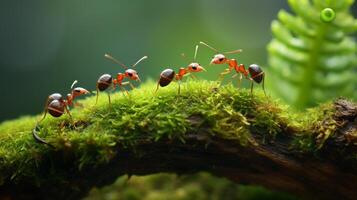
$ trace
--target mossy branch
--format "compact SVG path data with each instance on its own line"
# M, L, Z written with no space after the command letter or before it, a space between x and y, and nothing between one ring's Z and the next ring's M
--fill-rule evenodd
M90 97L82 101L84 108L76 108L71 111L75 121L75 129L67 115L58 119L48 117L40 126L39 135L54 147L44 145L35 141L31 133L39 116L22 118L2 123L0 127L0 197L24 198L75 199L85 195L91 187L105 185L114 181L121 174L148 174L160 172L189 173L199 171L207 171L219 176L224 176L239 183L256 184L279 190L286 191L302 196L329 199L345 198L352 199L357 195L353 182L357 182L357 124L357 106L345 100L339 100L334 103L322 105L305 113L293 113L285 106L256 90L253 96L246 89L238 89L231 86L217 87L216 83L203 81L191 81L183 84L181 95L177 95L177 86L173 84L165 88L161 88L157 94L153 95L154 83L143 84L141 88L131 92L130 98L120 93L114 93L111 109L108 105L106 96L102 94L98 104L94 106L95 98Z

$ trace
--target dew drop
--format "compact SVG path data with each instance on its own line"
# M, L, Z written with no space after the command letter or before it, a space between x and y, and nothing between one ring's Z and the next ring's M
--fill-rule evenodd
M336 15L334 10L330 8L326 8L322 10L320 14L320 17L321 21L326 22L328 23L333 21L335 19Z

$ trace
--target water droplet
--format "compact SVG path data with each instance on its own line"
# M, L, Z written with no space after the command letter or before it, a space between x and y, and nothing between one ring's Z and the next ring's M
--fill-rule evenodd
M320 17L321 21L326 22L331 22L335 19L336 15L334 10L330 8L326 8L322 10L320 14Z

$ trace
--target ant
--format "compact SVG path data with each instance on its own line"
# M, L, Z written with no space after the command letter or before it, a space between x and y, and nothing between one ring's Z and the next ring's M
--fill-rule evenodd
M97 92L96 103L98 102L99 91L103 91L105 90L111 85L113 86L113 90L115 89L117 85L119 86L121 90L126 92L129 95L128 91L122 86L127 85L129 84L132 89L136 88L128 80L127 82L123 82L124 77L125 78L129 78L130 80L141 81L136 70L132 69L128 67L110 55L105 53L104 57L121 66L125 69L125 73L118 73L116 78L114 78L110 75L108 74L104 74L101 76L99 78L96 85ZM143 60L148 58L149 57L145 56L141 58L140 58L136 63L132 65L132 68L133 68ZM108 95L109 103L111 106L111 100L109 92Z
M264 81L265 75L263 71L259 65L255 64L251 64L248 68L248 70L246 70L244 64L239 64L238 66L238 63L236 59L231 59L227 58L224 54L228 54L239 53L243 51L240 49L228 52L223 53L219 53L220 52L211 46L201 41L200 44L201 44L216 52L217 54L214 55L212 60L211 60L210 64L228 64L229 68L224 70L220 75L219 80L221 81L223 80L225 75L230 74L233 69L238 73L232 76L232 78L235 78L238 74L240 75L238 85L239 86L244 75L247 79L251 81L251 93L253 93L253 86L254 82L258 83L258 84L262 82L262 87L265 95L266 95L264 85ZM250 77L247 76L250 75Z
M65 100L60 93L54 93L48 96L45 106L43 118L38 122L40 122L45 119L47 112L51 114L54 117L58 117L62 116L66 111L71 118L72 122L73 120L68 108L69 106L73 106L74 104L74 99L79 96L86 94L89 94L89 91L81 87L77 87L73 89L74 85L78 83L77 79L72 83L71 88L71 93L67 94L67 96ZM79 105L77 104L75 104L75 105Z
M196 45L195 48L194 58L192 63L191 63L185 68L180 68L177 74L175 74L175 71L171 69L166 69L161 72L159 80L157 84L157 88L155 92L156 93L161 85L162 88L170 84L175 78L176 82L177 80L179 85L178 91L178 94L180 94L180 83L185 75L189 74L194 78L196 77L192 74L191 73L197 72L206 71L200 64L196 62L196 59L199 45ZM185 55L183 54L182 54L183 56Z
M73 123L73 119L68 108L70 106L79 105L77 102L75 105L74 100L75 98L90 93L89 91L81 87L77 87L73 89L74 85L78 83L77 79L72 83L71 88L71 92L67 95L65 100L60 93L54 93L48 96L46 101L44 110L44 114L41 120L37 122L37 124L34 130L33 131L33 137L38 141L42 143L49 144L37 135L38 125L38 124L44 120L47 114L48 113L54 117L59 117L63 115L66 112L69 116Z

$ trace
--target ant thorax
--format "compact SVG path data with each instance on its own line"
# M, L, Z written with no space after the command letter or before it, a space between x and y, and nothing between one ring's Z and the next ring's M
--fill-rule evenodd
M117 75L117 79L115 79L113 80L115 84L121 84L121 83L125 76L126 75L122 73L118 73Z
M69 106L73 104L74 96L71 94L67 94L67 99L66 97L67 101L63 101L63 103L68 105Z
M188 71L184 68L180 68L177 74L176 73L176 78L177 80L181 80L186 73L188 73Z

